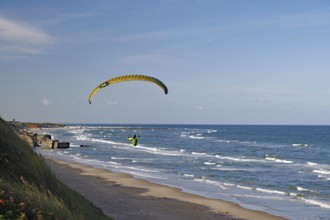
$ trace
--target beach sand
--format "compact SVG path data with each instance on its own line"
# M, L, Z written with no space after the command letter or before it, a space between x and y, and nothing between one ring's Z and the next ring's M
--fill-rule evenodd
M285 219L285 218L274 216L263 212L250 210L243 208L236 204L216 199L211 199L183 192L179 189L152 183L145 180L135 178L127 174L115 173L108 170L95 168L79 164L58 160L51 158L46 158L46 161L58 179L87 198L89 200L102 209L105 214L117 220L180 220L184 219L195 220L199 219L208 220L218 219L229 220L240 219L263 220L270 220Z

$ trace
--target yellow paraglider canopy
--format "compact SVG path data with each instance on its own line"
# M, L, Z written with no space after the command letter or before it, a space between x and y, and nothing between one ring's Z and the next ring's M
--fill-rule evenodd
M91 102L94 96L99 90L112 84L128 81L146 81L154 83L163 89L165 94L169 93L168 92L168 89L166 85L164 83L157 79L153 77L144 75L123 75L125 76L121 76L115 77L104 82L97 86L91 93L89 97L89 102L91 105Z

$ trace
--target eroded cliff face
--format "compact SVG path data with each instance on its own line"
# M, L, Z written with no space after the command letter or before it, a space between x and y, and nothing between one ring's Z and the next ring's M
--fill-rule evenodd
M31 147L39 147L39 146L44 149L56 149L61 148L61 149L70 147L70 143L68 142L62 142L58 140L53 140L50 134L40 134L31 132L27 130L22 130L24 131L19 131L19 136L27 142Z
M58 140L53 140L50 134L39 134L34 132L34 129L53 128L58 128L66 126L64 125L66 124L52 123L35 123L29 122L9 121L11 122L7 122L17 133L20 137L24 140L32 147L39 147L39 146L45 149L70 148L70 143L68 142L62 142Z

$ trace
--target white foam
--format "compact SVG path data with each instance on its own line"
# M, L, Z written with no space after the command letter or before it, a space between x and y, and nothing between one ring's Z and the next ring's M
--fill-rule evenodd
M256 191L265 192L263 193L278 194L284 195L288 194L288 193L276 190L272 190L260 188L256 188Z
M243 189L248 190L252 190L253 188L239 185L237 185L237 187Z
M183 174L184 176L189 177L194 177L194 175L192 174Z
M254 172L257 170L253 169L243 168L227 167L224 167L216 165L218 166L215 167L210 169L214 170L227 171L241 171L250 172Z
M320 164L312 162L307 162L307 164L308 166L313 168L313 173L319 174L318 177L323 179L327 181L330 181L330 166L326 164Z
M307 162L307 165L312 166L317 166L319 164L312 162Z
M214 157L224 160L229 160L239 162L264 162L263 160L257 159L242 158L240 157L241 158L230 157L217 155Z
M216 165L216 163L212 162L204 162L204 165Z
M319 170L330 171L330 165L326 164L321 164L313 162L308 162L306 163L308 167L311 167L319 169Z
M194 181L199 182L205 183L208 184L217 186L221 188L222 189L226 189L220 182L214 181L209 180L205 179L205 177L202 178L194 179Z
M148 173L159 173L160 171L149 169L142 168L130 166L126 166L123 168L136 171L140 171Z
M306 147L311 146L309 144L305 144L299 143L297 144L292 144L293 147Z
M100 139L94 138L89 138L86 136L80 136L76 138L78 139L76 140L81 140L95 142L99 143L112 144L126 144L124 143L116 142L109 140Z
M133 160L131 158L121 157L113 157L112 155L111 159L114 160Z
M175 150L167 150L160 148L152 147L148 147L141 145L139 145L133 148L138 149L145 151L144 152L155 154L169 156L182 156L182 152L184 151L179 150L181 151Z
M223 185L228 186L234 187L236 185L232 183L225 183L227 182L223 183Z
M303 201L310 204L319 206L323 208L330 209L330 203L327 203L315 200L309 199L301 198Z
M80 145L74 143L70 143L70 148L73 147L73 148L80 147Z
M168 179L168 178L156 175L152 175L149 173L142 172L128 171L125 169L121 169L120 168L121 172L132 174L131 175L143 178L161 179L165 180Z
M206 153L198 152L192 152L193 155L198 155L203 156L208 155Z
M279 159L272 157L267 157L264 159L271 161L273 161L278 163L282 163L291 164L295 162L288 160L286 160Z
M297 190L298 191L309 191L309 190L302 187L299 187L298 185Z
M316 173L326 175L330 175L330 171L326 170L313 170L313 173Z
M319 193L317 191L308 189L298 186L296 188L298 189L296 190L302 192L306 192Z
M194 139L204 139L204 137L197 135L198 136L190 135L189 138Z

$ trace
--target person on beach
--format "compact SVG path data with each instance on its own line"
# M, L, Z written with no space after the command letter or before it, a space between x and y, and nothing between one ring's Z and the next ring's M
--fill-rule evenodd
M139 138L139 136L136 136L134 133L133 137L128 136L128 140L131 140L132 141L132 145L135 146L136 146Z

